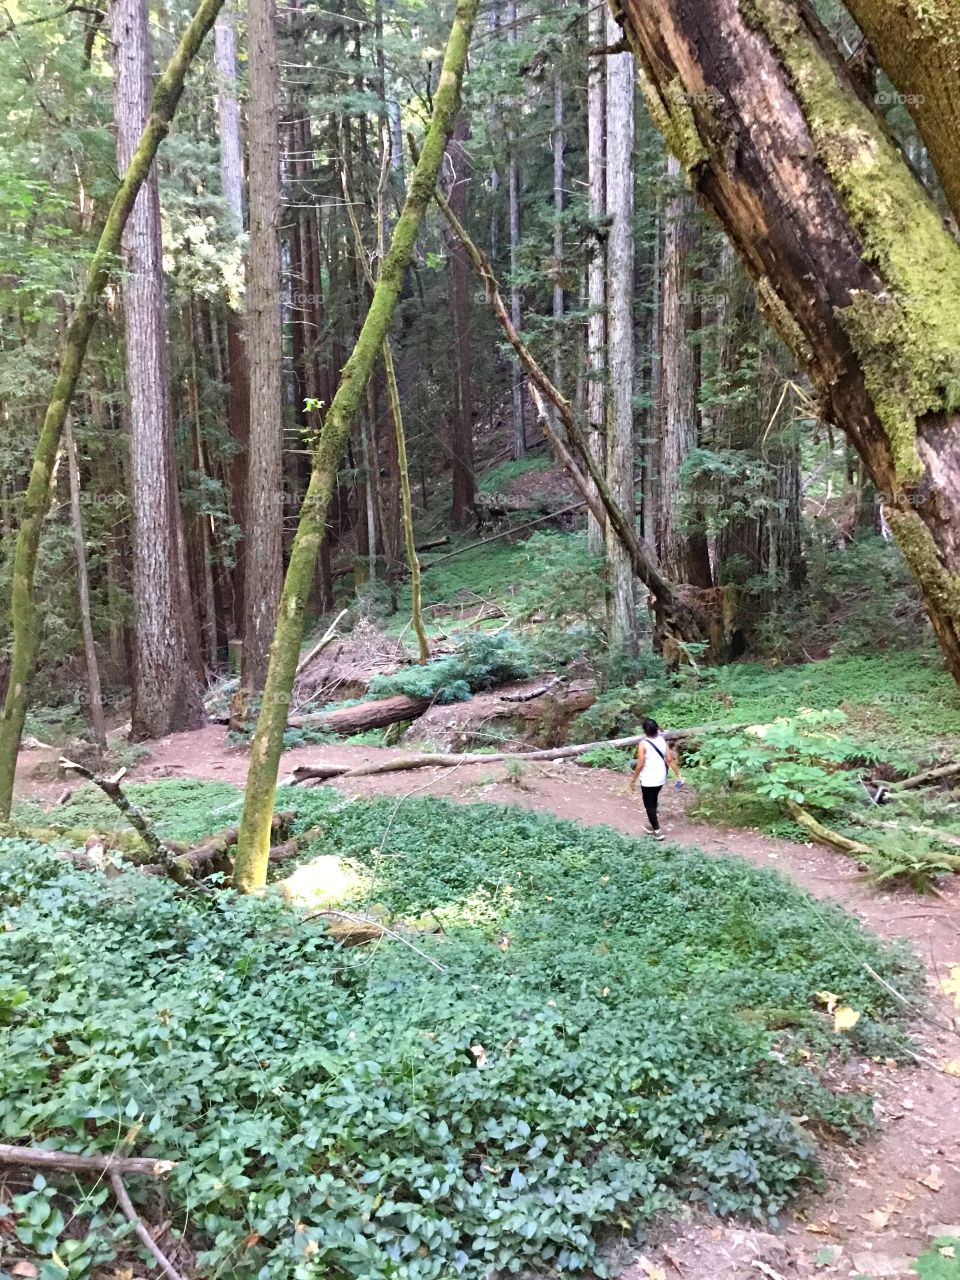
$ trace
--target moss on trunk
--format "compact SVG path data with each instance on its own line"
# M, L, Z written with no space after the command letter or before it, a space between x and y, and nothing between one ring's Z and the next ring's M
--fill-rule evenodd
M304 615L318 553L323 539L332 491L351 428L373 368L381 350L413 251L419 224L433 195L443 156L459 107L460 89L479 0L458 0L426 138L365 320L355 346L341 374L340 384L328 411L314 453L310 481L290 555L267 672L261 710L254 735L234 875L235 886L247 892L265 884L269 855L269 840L280 755L304 624Z

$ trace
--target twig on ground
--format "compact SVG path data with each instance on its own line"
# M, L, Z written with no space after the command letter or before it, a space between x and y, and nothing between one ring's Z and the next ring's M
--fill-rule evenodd
M115 1154L88 1155L31 1147L25 1147L0 1144L0 1164L19 1164L33 1167L78 1172L115 1172L134 1174L143 1174L156 1177L165 1176L177 1162L144 1157L128 1157Z
M124 1216L133 1224L135 1233L141 1242L170 1280L183 1280L183 1278L159 1247L153 1237L149 1232L133 1205L120 1174L112 1170L109 1175L111 1185L118 1204Z
M320 918L329 917L340 919L355 925L363 925L376 927L385 935L407 946L440 972L446 972L446 966L435 960L400 934L378 921L367 920L340 910L330 909L325 909L305 917L303 923Z

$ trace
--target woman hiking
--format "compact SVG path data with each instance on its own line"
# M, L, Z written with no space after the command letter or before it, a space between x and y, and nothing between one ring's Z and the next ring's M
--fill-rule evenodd
M629 786L629 791L633 792L639 778L643 802L654 839L660 841L664 839L658 820L658 803L661 790L667 779L669 769L676 775L678 787L683 784L676 758L662 734L660 728L655 720L648 718L642 721L644 740L637 746L637 760Z

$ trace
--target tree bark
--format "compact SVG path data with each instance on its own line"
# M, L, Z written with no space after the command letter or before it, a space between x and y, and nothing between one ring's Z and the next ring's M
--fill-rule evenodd
M609 227L607 246L607 358L609 370L609 391L606 420L606 468L609 491L632 528L635 520L633 399L634 389L634 334L633 311L634 279L633 176L635 76L632 53L606 56L606 198ZM606 537L608 612L608 640L611 656L636 654L638 648L637 611L630 557L614 526L608 522ZM607 43L614 44L620 33L611 16L607 18Z
M242 534L236 544L233 575L234 620L241 628L244 615L243 579L245 555L243 542L246 530L246 484L250 425L249 374L241 319L236 306L227 304L227 367L229 419L231 432L238 446L230 465L229 494L232 518ZM243 230L243 179L239 105L237 95L237 66L235 25L232 13L222 11L215 25L215 63L218 79L217 103L220 138L220 168L221 190L228 212L231 230L239 236Z
M123 235L125 276L123 284L127 391L129 396L131 501L133 516L133 576L135 656L131 737L150 738L199 725L203 719L202 700L188 643L190 625L185 609L185 561L176 478L166 325L158 181L155 166L147 175ZM115 105L118 169L123 172L130 164L148 114L151 64L146 0L118 0L111 10L111 36L115 54Z
M425 210L434 194L443 156L460 104L460 89L479 0L458 0L426 139L365 320L352 353L341 374L340 386L327 413L314 454L311 478L290 555L260 713L254 735L234 877L237 888L248 891L264 883L268 864L270 826L287 712L303 633L304 613L339 465L368 381L382 347L414 249L417 233Z
M553 303L553 383L562 392L564 339L563 324L565 307L563 269L564 247L564 231L563 226L565 169L564 162L565 137L564 130L564 92L562 70L559 64L554 71L553 94L554 103L552 145L553 167L553 268L554 272Z
M665 213L662 275L659 443L658 551L666 573L676 580L707 588L713 586L705 536L680 527L684 510L681 476L682 465L691 451L697 447L699 432L699 352L694 334L700 326L699 275L693 261L700 240L694 201L684 186L678 159L668 157L667 176L670 192Z
M960 40L960 9L950 0L851 0L847 6L868 40L870 51L890 80L914 120L936 170L953 214L960 221Z
M606 212L605 160L606 156L605 57L599 55L588 58L587 117L588 141L588 206L591 234L587 289L588 318L587 323L587 419L590 447L594 457L603 463L605 459L606 348L606 232L603 224ZM606 28L604 7L592 3L588 13L588 47L600 48L604 45ZM592 517L588 517L588 544L592 553L599 555L604 547L602 530Z
M90 724L97 744L102 752L107 748L107 734L99 667L93 632L86 554L82 517L80 479L77 451L69 414L64 422L64 440L70 491L71 519L77 562L79 603L87 679L87 688Z
M510 302L512 323L519 332L522 327L522 292L518 283L521 222L520 162L517 152L519 143L517 126L515 121L510 142L510 155L508 167L508 198L510 257ZM513 455L517 460L526 454L526 443L522 378L518 371L514 371L512 389ZM507 37L508 43L515 44L518 39L518 0L508 0L506 14L508 26Z
M624 21L649 107L705 206L716 213L756 283L763 308L819 391L821 418L842 428L861 456L883 500L885 515L916 578L952 674L960 682L960 314L960 248L882 121L862 98L843 61L811 9L786 0L704 0L694 9L683 0L622 0Z
M453 328L454 368L454 403L452 441L452 495L451 522L455 528L463 528L472 523L475 494L470 339L470 270L463 247L455 236L447 235L450 270L450 303ZM466 222L469 184L469 160L464 145L470 131L462 111L458 117L448 152L451 174L448 190L448 200L460 220Z
M240 685L250 694L263 689L283 578L283 503L282 370L279 232L280 207L279 130L279 81L274 0L250 0L248 26L250 77L249 135L250 249L248 273L246 327L250 376L250 429L246 497L244 623Z
M0 819L10 815L16 759L28 703L28 683L34 672L40 637L40 622L33 588L42 525L50 504L50 482L67 412L76 389L90 336L99 313L100 299L120 249L123 230L159 146L167 132L183 91L186 74L224 0L202 0L155 89L150 112L138 145L111 204L95 253L87 270L82 296L67 329L58 373L44 417L22 510L14 556L11 607L13 642L9 679L0 720Z

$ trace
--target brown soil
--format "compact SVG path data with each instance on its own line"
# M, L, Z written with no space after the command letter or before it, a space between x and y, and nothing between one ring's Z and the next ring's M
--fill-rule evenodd
M937 1234L960 1234L960 1080L943 1070L942 1063L960 1058L953 1010L939 986L953 965L960 965L960 883L954 878L934 897L920 898L905 891L878 891L866 885L855 864L821 848L774 839L751 830L713 828L687 819L682 794L670 791L663 802L667 839L712 853L739 856L757 865L779 869L818 898L837 902L883 937L908 939L927 967L931 1009L914 1027L918 1063L910 1069L862 1060L854 1066L846 1087L869 1086L883 1127L877 1139L859 1147L830 1147L825 1154L830 1189L785 1220L779 1235L693 1215L686 1221L665 1223L647 1242L645 1255L627 1267L626 1280L679 1276L683 1280L774 1280L817 1275L880 1278L910 1276L909 1264ZM645 833L645 821L639 802L627 793L623 776L566 762L524 765L519 783L510 780L505 765L476 765L393 774L342 782L342 789L359 794L392 794L399 799L432 793L460 801L489 801L549 812L583 824L607 824L633 836ZM154 743L152 757L129 771L132 780L177 776L245 782L247 753L228 744L225 730L214 726ZM312 746L285 753L281 774L298 765L326 761L358 763L394 754L381 749L343 746ZM21 754L19 795L54 801L64 791L64 781L37 781L30 777L37 763L55 758L55 751L31 751Z

